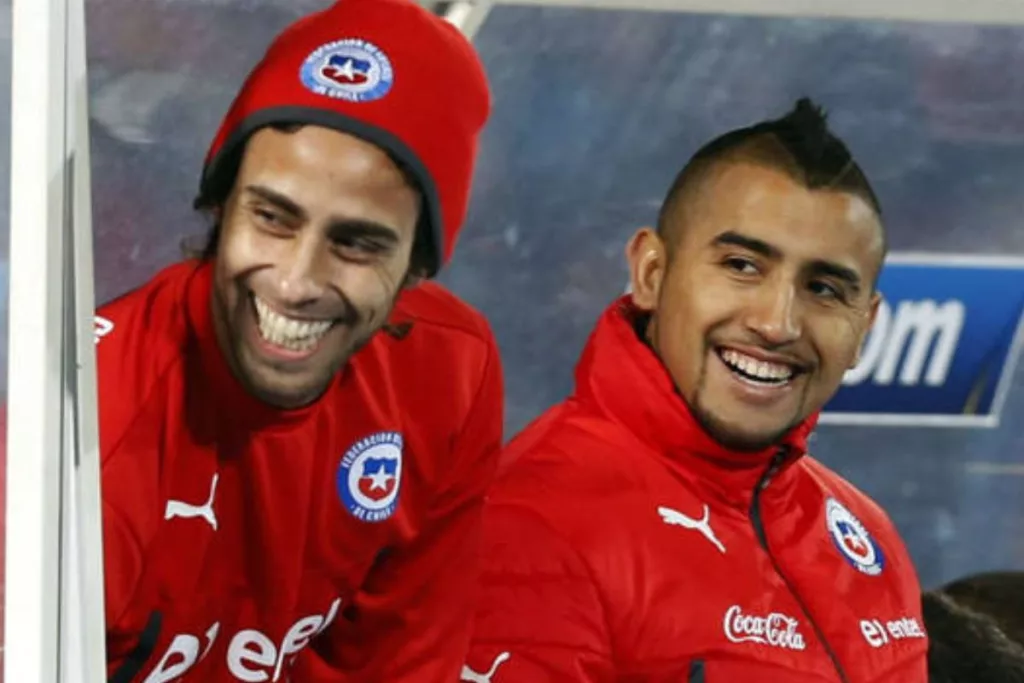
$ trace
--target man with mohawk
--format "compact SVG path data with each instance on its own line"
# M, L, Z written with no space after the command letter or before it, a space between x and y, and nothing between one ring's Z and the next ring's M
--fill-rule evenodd
M463 681L495 683L925 683L928 642L922 623L920 588L911 560L891 520L865 495L807 454L807 440L821 408L838 389L845 371L854 366L880 300L874 286L886 252L879 204L863 172L813 103L802 99L788 115L724 134L701 148L676 178L662 206L657 227L638 230L627 247L632 293L613 304L600 319L576 370L576 392L514 438L502 459L509 464L492 490L486 510L482 595Z

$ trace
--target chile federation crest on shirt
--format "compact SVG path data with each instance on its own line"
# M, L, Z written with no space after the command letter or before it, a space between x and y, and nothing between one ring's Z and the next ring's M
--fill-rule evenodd
M884 564L884 557L880 547L856 516L836 499L830 497L826 502L826 518L828 531L836 547L846 560L855 568L865 574L875 576L881 574Z
M347 510L356 518L368 522L381 522L391 517L395 511L401 483L403 438L399 432L384 431L372 434L361 439L351 446L342 458L337 471L336 482L339 496Z

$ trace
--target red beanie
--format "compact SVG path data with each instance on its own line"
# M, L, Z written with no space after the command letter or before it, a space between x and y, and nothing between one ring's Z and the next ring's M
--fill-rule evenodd
M253 131L273 123L303 123L323 126L359 137L384 149L410 171L418 181L426 203L419 230L425 230L435 253L430 276L450 257L465 216L479 134L490 112L490 98L485 73L473 47L454 26L409 0L340 0L324 11L301 18L277 37L245 82L225 118L206 156L199 194L206 195L211 186L228 181L218 175L235 172L227 160L237 154Z

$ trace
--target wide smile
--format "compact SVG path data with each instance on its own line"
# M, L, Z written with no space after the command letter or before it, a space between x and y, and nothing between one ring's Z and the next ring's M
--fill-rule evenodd
M728 346L719 346L714 349L715 355L733 379L744 397L761 401L777 399L792 389L796 379L806 371L804 365L777 359L769 359L756 356Z
M297 319L283 314L275 310L265 301L251 293L252 310L254 314L256 330L260 347L266 352L280 359L299 360L313 355L338 320Z

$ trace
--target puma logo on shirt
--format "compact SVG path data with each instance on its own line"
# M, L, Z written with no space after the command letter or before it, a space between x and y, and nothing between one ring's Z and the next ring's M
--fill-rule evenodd
M688 529L698 531L703 535L724 554L726 553L726 548L718 539L715 535L710 525L710 512L709 507L705 504L702 518L698 520L690 517L673 509L665 507L659 507L658 511L666 524L681 526Z
M476 672L469 667L464 665L461 673L460 680L466 683L493 683L492 678L502 664L512 657L509 652L502 652L496 657L488 671L483 674Z
M214 474L212 478L210 493L207 501L201 505L193 505L177 500L168 500L165 510L165 521L176 517L181 518L203 518L216 532L217 528L217 520L213 506L218 478L218 474Z

